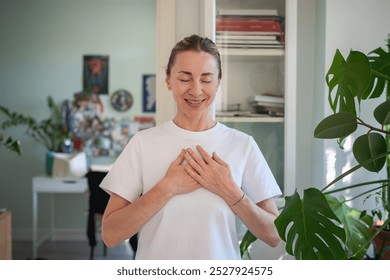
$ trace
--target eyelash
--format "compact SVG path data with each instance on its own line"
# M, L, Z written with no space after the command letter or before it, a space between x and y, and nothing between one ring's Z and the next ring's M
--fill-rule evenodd
M190 80L179 79L179 81L187 83L188 82L190 82ZM204 83L208 83L207 84L211 83L211 81L207 81L203 80L202 82Z

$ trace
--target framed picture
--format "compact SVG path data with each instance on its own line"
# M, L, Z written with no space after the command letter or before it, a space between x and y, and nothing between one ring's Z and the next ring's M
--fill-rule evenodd
M83 87L84 91L92 91L98 94L108 94L108 75L109 57L105 55L85 55L83 58Z
M143 77L143 112L155 112L156 110L156 78L155 74L144 74Z

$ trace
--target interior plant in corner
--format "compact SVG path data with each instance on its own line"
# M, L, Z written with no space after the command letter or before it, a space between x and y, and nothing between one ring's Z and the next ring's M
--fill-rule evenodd
M298 259L363 259L374 237L383 230L390 229L390 134L390 90L389 86L390 74L390 46L388 41L387 50L379 47L367 55L359 51L351 50L346 61L338 49L335 53L332 64L326 75L326 80L329 90L328 100L333 114L328 116L319 123L314 132L314 137L322 139L338 139L340 146L346 137L354 135L352 150L354 157L358 164L349 170L340 175L321 190L313 187L305 189L302 197L296 192L291 196L285 198L285 206L275 223L280 236L286 243L286 252ZM359 210L348 206L347 202L358 197L365 197L379 191L382 195L380 210L372 213L364 209ZM366 181L347 186L343 185L342 179L363 167L368 172L379 172L386 166L387 177L382 179L378 173L378 179L373 181ZM374 99L379 102L373 112L376 123L372 124L368 123L359 115L367 99ZM336 198L335 194L350 189L359 190L359 194L348 200L344 197ZM373 232L373 214L381 213L380 218L384 220L383 225ZM364 132L357 131L357 127L365 127Z
M56 104L51 96L47 96L47 104L51 114L46 118L40 121L38 121L32 117L27 115L11 111L7 108L1 105L0 106L0 112L5 116L5 120L0 125L1 130L5 131L8 128L14 126L25 126L27 134L40 143L46 148L48 152L57 152L61 151L61 143L69 137L69 133L63 126L61 111L60 107ZM6 148L12 151L21 152L21 147L19 141L15 140L11 137L7 137L0 133L0 143Z
M329 88L328 100L333 113L321 121L315 129L314 136L321 139L338 139L341 146L344 139L357 131L358 126L367 127L365 133L357 137L353 144L353 154L358 164L340 175L322 189L312 187L305 189L302 197L296 192L292 195L285 198L285 205L275 223L280 236L285 242L286 252L298 259L363 259L372 241L378 234L390 229L390 88L390 43L388 39L387 50L380 47L374 50L367 55L358 51L351 50L346 61L338 49L335 53L332 64L326 75L326 81ZM352 199L363 196L367 196L379 191L381 195L381 206L370 214L365 210L360 210L349 207L345 197L336 198L335 193L351 189L360 190L359 194ZM348 186L338 186L330 190L331 187L341 183L343 178L364 167L367 172L378 172L385 167L387 177L383 179L378 176L378 180L362 182ZM360 117L360 110L367 99L374 99L379 102L373 112L376 124L369 124ZM240 243L241 255L249 255L249 246L257 239L248 230ZM383 224L377 230L373 231L373 214L383 220ZM381 248L381 252L377 252L379 256L390 246Z

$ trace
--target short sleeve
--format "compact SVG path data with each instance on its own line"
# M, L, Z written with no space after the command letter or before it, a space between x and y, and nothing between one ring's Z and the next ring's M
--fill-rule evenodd
M114 193L118 195L131 202L132 202L141 195L142 191L142 186L141 161L140 152L138 142L139 140L136 134L131 139L117 159L110 170L101 183L100 187L110 194Z
M242 187L244 192L256 203L257 203L266 199L278 196L282 194L273 174L270 168L258 146L253 137L249 137L246 163L243 175Z

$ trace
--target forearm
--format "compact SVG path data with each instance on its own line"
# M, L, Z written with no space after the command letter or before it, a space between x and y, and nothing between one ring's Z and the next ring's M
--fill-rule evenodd
M149 191L140 197L132 203L129 203L120 207L113 206L116 210L109 211L109 204L103 217L102 230L102 237L105 244L109 247L114 247L121 242L137 233L144 224L168 202L173 195L168 189L164 187L164 182L161 181Z
M277 246L281 241L276 228L274 222L277 216L277 209L272 209L273 207L268 211L264 209L259 205L253 203L249 197L245 195L237 204L231 207L232 209L240 218L253 235L267 243L269 245L273 247ZM265 208L271 204L275 203L273 201L266 202L264 203L268 204Z

